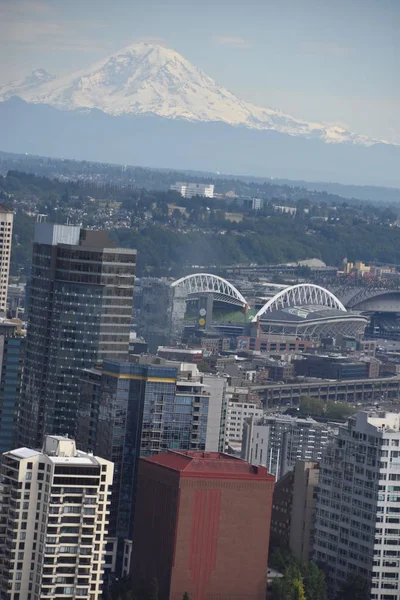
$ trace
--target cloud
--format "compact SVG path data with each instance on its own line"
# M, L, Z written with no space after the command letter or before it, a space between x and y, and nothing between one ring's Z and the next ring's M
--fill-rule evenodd
M307 55L321 56L342 57L346 57L352 54L354 48L347 46L343 46L339 44L333 42L321 41L314 41L310 40L301 42L299 50L300 54Z
M3 43L14 44L29 50L53 50L83 52L88 51L96 51L99 45L83 35L85 29L92 29L101 28L106 25L95 21L79 22L70 21L58 22L54 15L52 6L47 2L39 0L0 0L0 39Z
M14 18L19 15L25 17L28 15L42 15L47 14L50 10L50 6L48 2L37 0L1 0L0 7L0 15L3 19L9 17Z
M220 45L233 47L238 48L247 48L251 46L250 41L245 39L245 38L234 36L217 35L212 38L216 43Z

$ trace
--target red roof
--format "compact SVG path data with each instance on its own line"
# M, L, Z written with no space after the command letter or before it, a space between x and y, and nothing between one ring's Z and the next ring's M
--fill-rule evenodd
M141 458L142 461L149 462L174 471L180 472L181 476L187 477L212 478L212 477L228 479L250 479L274 481L274 478L265 467L252 465L243 460L227 454L215 452L187 451L169 451L150 457Z

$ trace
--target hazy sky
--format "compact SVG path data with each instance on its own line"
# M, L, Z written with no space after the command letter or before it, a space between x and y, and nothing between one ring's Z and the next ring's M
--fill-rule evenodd
M341 124L356 132L400 142L400 0L0 0L0 84L16 79L40 67L57 74L80 69L128 44L141 40L161 42L177 51L220 83L244 99L261 105L280 108L294 116L316 121Z

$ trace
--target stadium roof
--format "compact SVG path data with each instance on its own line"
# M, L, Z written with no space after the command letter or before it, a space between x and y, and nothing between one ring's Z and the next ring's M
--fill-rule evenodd
M360 316L357 314L344 312L341 310L324 306L314 305L302 305L298 306L287 307L280 310L275 310L268 313L264 313L261 317L261 322L265 320L271 321L301 323L320 319L335 318L350 318Z

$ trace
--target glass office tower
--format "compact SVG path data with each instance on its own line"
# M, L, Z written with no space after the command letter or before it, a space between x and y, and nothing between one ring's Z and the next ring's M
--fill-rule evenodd
M111 503L109 533L119 539L130 537L132 524L132 511L135 493L137 464L139 456L150 456L170 449L205 450L210 395L201 379L179 370L179 364L172 366L133 363L105 360L102 369L87 369L82 376L77 441L77 446L114 462L114 479Z
M79 387L79 378L83 370L108 357L123 358L128 355L136 256L136 250L116 248L106 231L90 231L75 227L41 223L36 225L33 252L32 270L28 309L28 324L25 365L20 404L19 443L30 448L40 447L46 434L59 434L75 437Z

